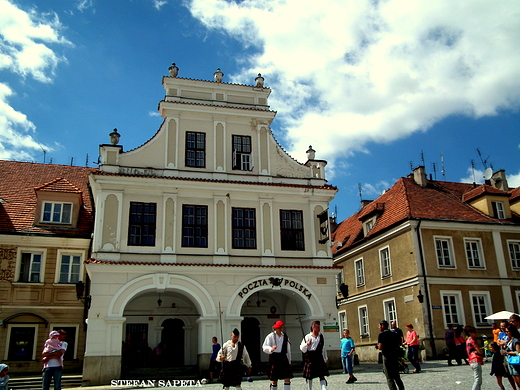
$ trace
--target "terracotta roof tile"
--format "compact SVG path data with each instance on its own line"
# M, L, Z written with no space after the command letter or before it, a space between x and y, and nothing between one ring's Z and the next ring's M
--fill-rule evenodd
M93 227L93 211L88 184L88 175L98 169L61 165L32 163L0 160L0 211L0 233L14 232L89 236ZM37 201L36 190L81 193L83 206L80 210L78 225L76 229L54 227L34 226L34 218Z
M511 195L506 192L496 188L489 185L480 185L466 192L463 196L463 201L468 202L481 196L488 194L494 195L505 196L509 197Z

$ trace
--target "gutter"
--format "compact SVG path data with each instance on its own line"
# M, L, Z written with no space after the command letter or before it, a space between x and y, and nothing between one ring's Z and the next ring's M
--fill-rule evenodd
M427 305L427 314L429 326L430 340L430 345L432 352L432 356L435 358L437 355L434 337L433 334L433 322L431 304L430 300L430 296L426 273L425 262L423 252L421 235L420 228L422 220L419 220L418 224L415 228L416 230L419 248L420 261L423 275L424 285L423 285L425 297Z

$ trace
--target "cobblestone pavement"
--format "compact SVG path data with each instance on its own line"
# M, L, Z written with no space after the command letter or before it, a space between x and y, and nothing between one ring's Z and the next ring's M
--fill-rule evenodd
M471 390L473 382L473 372L468 365L447 367L446 362L434 361L422 363L423 372L416 374L400 374L404 384L407 390L421 389L464 390ZM337 370L331 371L331 375L327 378L328 382L328 390L340 389L345 390L353 389L358 390L384 390L388 389L381 365L373 363L363 363L354 367L354 374L359 380L353 384L344 384L349 377ZM491 364L486 362L483 368L483 379L482 390L498 389L495 377L489 375ZM242 382L242 390L269 390L269 380L256 378L251 382ZM145 388L137 386L126 387L120 386L106 386L104 387L85 387L67 390L113 390L137 388ZM302 377L296 376L292 381L291 390L308 390ZM222 385L217 383L194 387L198 389L215 390L222 390ZM150 389L174 389L182 386L159 386L146 388ZM320 390L319 382L316 378L313 383L313 390ZM160 378L146 378L159 384ZM504 384L506 389L511 389L505 377ZM283 390L283 386L279 386L279 390Z

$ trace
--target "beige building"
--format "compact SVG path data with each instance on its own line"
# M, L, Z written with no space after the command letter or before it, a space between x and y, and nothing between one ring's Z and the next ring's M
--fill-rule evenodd
M486 185L478 185L428 180L423 167L418 167L410 177L400 179L387 191L374 201L364 203L362 209L339 225L333 234L334 248L334 264L343 268L338 281L344 285L338 291L338 314L341 326L349 328L356 344L356 350L362 360L377 360L377 352L374 347L379 331L377 327L380 320L396 321L406 334L405 323L412 323L422 341L424 358L442 356L445 348L444 334L448 324L475 325L479 334L486 333L491 336L491 322L484 317L501 310L520 311L520 188L509 190L504 171L497 171Z
M212 336L227 340L233 328L239 328L256 367L268 359L260 351L262 341L277 319L285 321L296 361L301 360L298 348L303 332L307 333L312 320L321 320L327 328L326 343L331 352L331 363L337 365L339 342L335 302L335 279L338 269L333 266L329 239L327 209L337 190L325 180L325 161L315 159L312 147L308 151L308 161L303 165L290 157L275 140L269 127L276 113L268 108L270 89L263 86L263 79L259 74L253 86L223 83L221 71L215 72L215 82L178 78L174 68L168 77L162 78L166 97L159 104L159 111L164 120L158 131L140 147L124 152L117 132L111 133L111 144L100 146L101 166L90 178L96 214L91 257L85 265L91 282L92 305L89 312L84 378L92 384L107 383L125 372L125 352L145 349L145 343L152 348L162 342L166 344L165 357L169 366L197 367L201 371L208 367Z
M88 302L78 299L75 285L85 277L83 262L88 259L93 225L93 212L88 185L88 175L94 170L90 168L6 161L0 161L0 317L2 326L0 330L0 357L18 377L22 372L31 373L40 372L42 367L40 359L44 344L51 329L66 329L68 346L64 362L67 372L81 371L85 346L85 322Z

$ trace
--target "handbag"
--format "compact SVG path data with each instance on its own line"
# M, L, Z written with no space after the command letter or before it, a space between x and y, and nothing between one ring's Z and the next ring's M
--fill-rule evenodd
M516 355L508 355L507 358L508 365L509 364L513 366L520 366L520 356Z

